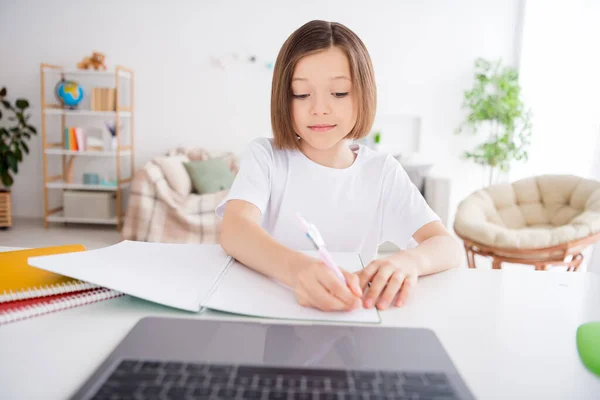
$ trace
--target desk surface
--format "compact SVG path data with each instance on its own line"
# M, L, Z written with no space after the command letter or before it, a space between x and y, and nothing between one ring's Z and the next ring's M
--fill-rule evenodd
M576 347L575 336L577 327L584 322L600 320L600 277L589 273L471 270L457 269L421 279L413 295L404 307L382 312L383 325L388 326L431 328L435 331L466 382L478 399L597 399L600 392L600 379L588 372L580 362ZM163 316L184 318L267 321L214 312L195 314L173 309L127 296L35 318L0 326L0 399L67 399L78 388L138 321L145 316ZM289 321L272 321L276 323L294 323Z

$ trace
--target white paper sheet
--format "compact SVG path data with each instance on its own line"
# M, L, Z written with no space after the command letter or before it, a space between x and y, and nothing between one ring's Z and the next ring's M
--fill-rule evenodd
M267 277L256 272L234 260L222 278L217 288L204 305L208 308L232 313L279 319L293 319L323 321L374 323L380 323L379 312L375 309L359 309L347 312L325 312L299 305L292 290ZM336 263L352 273L363 269L358 254L350 253L331 253Z
M116 245L91 251L30 258L29 265L106 287L140 298L176 308L199 312L201 302L205 300L230 258L219 245L199 244L171 244L124 241Z
M116 245L91 251L30 258L28 263L33 266L112 289L153 302L189 311L199 311L202 306L222 311L260 317L307 320L376 323L380 322L379 315L375 309L361 309L349 312L324 312L300 306L297 302L291 289L233 260L226 270L231 259L219 245L197 244L170 244L124 241ZM337 263L352 272L359 271L362 267L358 253L331 253Z

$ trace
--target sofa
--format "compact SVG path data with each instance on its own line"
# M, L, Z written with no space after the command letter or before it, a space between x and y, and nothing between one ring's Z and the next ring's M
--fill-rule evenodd
M200 161L217 158L223 158L234 175L238 172L239 166L236 154L228 152L213 152L200 148L191 149L183 148L175 148L162 155L151 160L135 173L131 184L128 203L121 237L126 240L171 243L217 243L220 230L220 222L216 216L214 210L227 194L228 190L223 190L212 193L199 194L194 191L191 178L183 163L190 161Z

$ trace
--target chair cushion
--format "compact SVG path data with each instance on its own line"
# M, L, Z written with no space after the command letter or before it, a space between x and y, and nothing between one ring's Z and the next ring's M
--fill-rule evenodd
M189 174L196 193L201 194L213 193L229 189L234 181L234 175L230 169L225 159L221 158L215 158L202 161L191 161L183 164Z
M515 249L534 249L550 247L586 237L600 232L600 182L569 175L544 175L537 177L527 178L508 184L493 185L475 192L462 201L459 205L455 219L454 228L459 235L480 244L498 248Z

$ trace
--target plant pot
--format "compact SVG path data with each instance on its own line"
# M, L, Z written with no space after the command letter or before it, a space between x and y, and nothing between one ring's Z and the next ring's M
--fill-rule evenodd
M7 190L0 190L0 229L4 229L12 227L11 210L11 192Z

